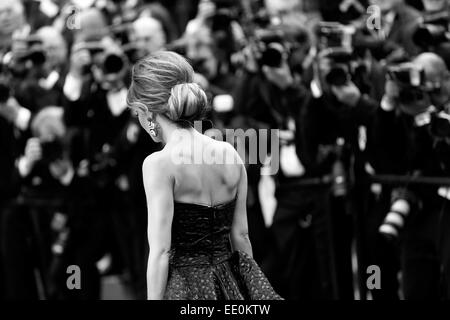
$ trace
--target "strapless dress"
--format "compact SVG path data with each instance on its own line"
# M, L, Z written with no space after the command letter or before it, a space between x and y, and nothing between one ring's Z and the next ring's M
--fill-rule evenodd
M180 299L185 300L278 300L282 299L274 290L256 262L247 254L241 251L231 251L230 233L236 202L236 198L234 200L224 204L212 206L188 203L175 202L172 226L172 240L169 258L169 268L168 279L164 299L176 300Z

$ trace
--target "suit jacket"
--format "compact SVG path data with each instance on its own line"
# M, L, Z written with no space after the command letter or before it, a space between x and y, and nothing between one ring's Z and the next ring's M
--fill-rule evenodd
M0 202L4 201L16 195L19 187L19 176L15 166L15 163L17 155L17 149L14 128L13 124L7 121L7 120L0 116Z

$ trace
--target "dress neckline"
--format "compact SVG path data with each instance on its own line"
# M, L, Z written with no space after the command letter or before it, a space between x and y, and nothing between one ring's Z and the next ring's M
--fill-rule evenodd
M236 202L237 198L237 194L233 199L230 200L219 204L211 205L198 203L194 203L178 201L174 201L175 204L186 205L202 207L209 208L213 208L224 207L232 204Z

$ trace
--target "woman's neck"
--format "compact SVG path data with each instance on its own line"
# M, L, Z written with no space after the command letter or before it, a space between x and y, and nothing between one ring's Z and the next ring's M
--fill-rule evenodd
M162 142L165 146L166 145L179 142L183 139L189 138L189 137L193 138L198 133L195 129L191 127L185 128L181 128L174 124L174 123L163 121L165 122L160 123L162 134Z

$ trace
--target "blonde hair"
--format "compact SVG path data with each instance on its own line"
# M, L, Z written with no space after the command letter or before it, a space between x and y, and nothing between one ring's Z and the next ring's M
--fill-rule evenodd
M185 58L174 52L166 51L161 51L150 55L142 59L135 64L132 71L132 82L128 92L127 103L131 109L138 109L164 115L172 121L182 126L192 125L194 121L202 119L207 110L207 96L201 87L192 81L194 72L192 67Z

